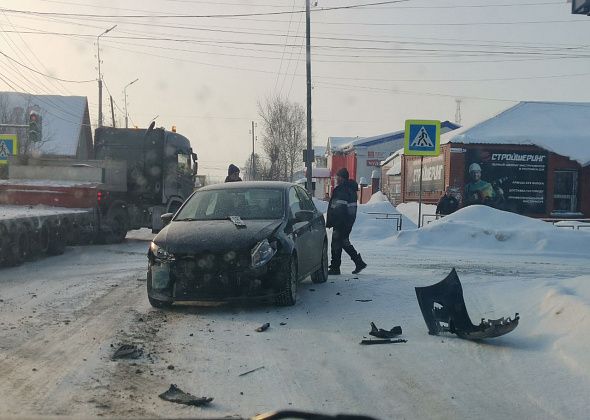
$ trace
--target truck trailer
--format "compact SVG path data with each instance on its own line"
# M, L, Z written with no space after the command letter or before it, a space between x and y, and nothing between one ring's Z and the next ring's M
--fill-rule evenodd
M66 158L27 158L12 157L9 161L9 179L0 181L0 265L15 265L38 254L59 254L65 246L83 243L116 243L122 241L130 229L149 228L156 233L163 227L160 215L176 211L193 190L197 173L197 156L186 137L162 128L154 128L153 124L147 129L126 129L102 127L95 130L93 160L78 160Z

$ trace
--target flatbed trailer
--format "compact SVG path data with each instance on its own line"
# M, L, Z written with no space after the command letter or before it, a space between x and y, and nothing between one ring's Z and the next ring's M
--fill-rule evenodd
M21 265L24 261L31 260L46 255L58 255L63 253L66 245L76 245L90 242L95 235L97 215L94 208L71 208L40 206L14 205L0 205L0 267Z

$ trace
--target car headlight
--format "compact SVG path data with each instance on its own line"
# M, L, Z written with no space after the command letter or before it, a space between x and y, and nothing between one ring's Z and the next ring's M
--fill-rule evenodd
M172 260L174 259L174 255L168 252L162 247L153 242L151 242L150 246L150 250L152 254L155 258L163 260Z
M275 255L276 251L276 242L269 243L268 239L264 239L264 240L260 242L252 249L251 254L252 267L257 268L262 266L268 262Z

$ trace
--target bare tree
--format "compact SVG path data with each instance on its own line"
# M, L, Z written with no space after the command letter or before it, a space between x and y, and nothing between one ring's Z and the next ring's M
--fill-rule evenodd
M302 152L305 146L304 131L305 133L305 112L302 106L279 96L268 98L264 103L258 103L259 115L262 120L262 132L263 150L270 160L269 173L269 179L290 181L295 171L303 167Z
M251 154L244 164L243 169L244 174L246 180L260 180L271 179L269 176L270 166L259 154L255 153L254 156L254 165L252 165L252 156ZM252 174L252 169L254 169L254 173Z

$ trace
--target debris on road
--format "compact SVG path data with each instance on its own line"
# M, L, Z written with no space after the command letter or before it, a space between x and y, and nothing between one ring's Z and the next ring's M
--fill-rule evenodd
M266 367L265 366L261 366L259 367L246 372L240 374L237 376L244 376L246 375L262 369Z
M255 329L256 332L261 332L265 331L270 327L270 323L266 323Z
M369 333L369 335L379 338L392 338L402 334L402 330L401 326L395 326L391 329L390 330L386 330L379 328L377 328L373 321L369 324L371 325L371 330Z
M160 398L164 400L181 404L196 406L200 406L208 404L214 399L210 397L196 397L190 394L183 391L174 384L171 384L169 389L165 392L159 395Z
M142 356L143 350L134 345L124 344L119 347L112 356L112 360L121 359L125 358L126 359L136 359Z
M282 326L287 325L287 323L285 322L280 322L281 327Z
M514 319L510 317L491 320L482 318L479 325L474 325L468 315L463 296L462 287L454 267L451 272L440 282L430 286L415 288L417 298L430 335L437 335L442 332L449 332L455 334L461 338L474 340L497 337L509 333L518 326L520 314L516 313Z
M370 302L373 300L371 299L356 299L357 302Z
M396 340L388 339L370 339L366 340L361 340L360 344L365 345L386 344L401 343L405 343L408 341L405 339L394 339Z

